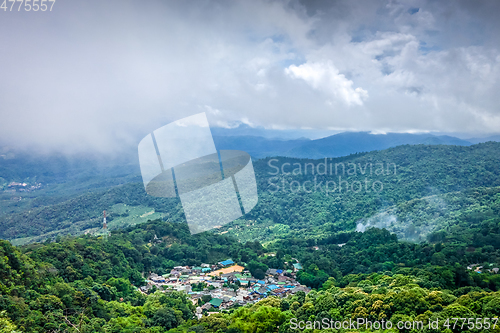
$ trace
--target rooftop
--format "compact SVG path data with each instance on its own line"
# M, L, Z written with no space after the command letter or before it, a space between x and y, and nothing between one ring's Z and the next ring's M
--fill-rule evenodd
M226 266L234 264L234 263L231 259L227 259L229 260L226 260L218 263L224 266Z
M213 306L218 307L223 303L223 299L216 298L212 298L212 299L209 303Z
M220 273L225 274L231 273L234 272L242 272L244 269L244 267L237 265L233 265L233 266L217 270L210 273L209 274L209 275L214 276L219 276Z

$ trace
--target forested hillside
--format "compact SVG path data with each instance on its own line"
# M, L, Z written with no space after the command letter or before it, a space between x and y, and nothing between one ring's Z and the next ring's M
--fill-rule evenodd
M442 324L447 317L494 318L500 316L500 275L484 270L481 274L468 270L465 266L477 262L486 267L497 267L500 263L500 243L470 236L473 242L460 245L452 241L416 244L402 242L385 230L370 229L363 233L356 232L331 235L314 241L300 238L290 239L265 247L258 242L242 243L231 237L206 233L191 236L184 224L155 221L114 232L107 239L92 236L59 238L54 242L15 248L5 241L1 242L0 310L2 314L2 325L24 332L165 332L170 329L174 332L293 332L289 319L308 320L342 320L361 317L371 320L422 321L441 319ZM302 291L282 299L268 298L257 303L195 320L193 304L184 293L151 291L149 295L142 294L134 288L144 284L142 273L152 271L162 274L179 265L198 265L204 262L215 262L229 257L239 263L264 268L289 268L293 260L298 259L305 268L297 274L299 281L317 290L306 295ZM482 223L486 234L493 237L500 237L499 222ZM155 235L162 241L153 243ZM439 332L443 330L427 330L427 332ZM498 327L487 332L498 332ZM274 251L275 256L264 255Z
M316 321L344 320L361 317L369 320L433 322L437 320L442 324L450 317L478 319L483 328L470 331L500 332L493 322L500 314L500 212L500 144L491 142L468 147L448 146L400 146L383 151L359 154L334 159L308 160L277 157L254 161L260 201L249 214L221 228L190 236L179 199L154 198L145 194L142 183L132 182L107 187L93 181L84 193L62 200L26 192L26 201L17 213L2 215L1 236L28 244L17 248L7 241L0 241L0 327L8 332L205 332L296 332L289 319ZM195 319L195 307L186 293L149 290L147 294L137 291L151 272L162 275L177 266L198 266L204 263L216 263L229 257L258 277L269 268L291 270L298 261L302 266L295 275L298 282L313 289L310 293L297 292L284 298L269 297L255 303ZM395 329L391 332L443 332L447 327L434 328ZM110 235L104 236L101 229L101 213L107 209ZM451 332L461 332L460 327L448 327ZM493 318L487 324L482 318Z
M259 205L244 217L252 222L237 221L224 229L244 240L257 239L263 241L276 239L289 232L296 232L302 236L315 238L323 233L355 230L357 226L384 215L394 215L394 231L405 238L416 240L423 240L431 233L456 223L456 219L452 214L469 213L467 209L475 210L482 215L482 209L498 216L498 197L494 188L500 186L500 166L497 161L500 154L500 144L492 142L469 147L447 146L401 146L381 151L327 160L328 174L324 175L318 174L324 169L321 165L325 160L310 160L283 158L258 160L255 164L259 190ZM427 203L426 212L414 210L420 219L407 212L418 202ZM325 186L329 180L337 183L336 191L327 192ZM489 201L478 206L472 203L481 192L485 196L478 201ZM344 184L339 192L339 177L350 185L349 191ZM442 215L425 216L431 207ZM378 181L383 186L374 189L371 185ZM314 190L315 180L323 185ZM296 175L292 174L299 166L302 171ZM312 164L315 168L314 174L307 164ZM381 165L384 172L378 172ZM338 166L336 175L334 165ZM306 188L302 185L309 181ZM460 200L466 200L461 205Z
M422 240L430 234L446 227L456 219L452 214L465 213L464 207L459 209L453 202L467 195L467 206L473 210L481 209L472 205L473 193L483 193L486 188L500 187L500 166L497 158L500 154L500 143L490 142L467 147L451 146L406 145L379 151L326 160L328 174L319 174L326 159L310 160L277 157L253 161L258 184L259 202L251 212L220 231L228 231L243 241L257 239L261 241L268 241L285 236L290 232L299 232L306 237L315 237L321 233L355 230L358 225L384 214L397 216L394 232L409 239ZM0 237L7 239L26 238L22 241L37 241L54 237L58 234L93 232L100 226L102 211L106 210L110 213L111 229L146 222L148 214L157 213L148 219L160 218L173 222L185 223L183 212L177 199L154 198L145 193L142 183L131 182L105 189L95 189L65 201L54 203L45 197L36 198L25 205L21 212L1 216ZM418 218L405 211L416 204L415 199L420 199L436 209L436 202L452 201L446 206L440 205L442 217L429 219L423 215ZM488 195L483 200L492 200L492 211L496 209L494 196ZM326 182L335 182L336 190L326 189ZM297 162L301 167L301 172L293 175ZM322 185L312 191L315 182ZM310 166L305 164L312 164L316 170L313 174ZM339 177L344 183L339 191ZM296 184L308 186L298 188Z

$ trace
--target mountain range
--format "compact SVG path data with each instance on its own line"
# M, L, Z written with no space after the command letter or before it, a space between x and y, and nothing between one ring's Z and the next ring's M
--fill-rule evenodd
M243 218L221 228L218 232L227 232L243 240L257 239L265 242L284 237L290 233L300 233L301 237L312 237L325 233L355 230L359 224L385 227L398 235L419 241L444 228L452 228L458 216L478 215L488 217L497 211L496 204L500 187L500 170L497 162L500 150L500 143L490 142L470 146L446 145L402 145L393 148L329 159L328 174L316 174L304 165L313 164L318 171L325 158L317 160L281 157L255 160L254 166L259 194L259 204ZM5 179L0 192L0 239L17 239L16 243L39 241L61 234L95 233L100 231L103 210L108 211L108 226L110 230L158 219L173 222L185 222L184 214L178 198L157 198L146 195L139 173L133 172L125 176L113 169L101 171L90 167L78 179L72 171L67 173L67 181L47 184L52 174L40 166L26 170L34 177L40 174L36 181L44 184L40 189L32 191L15 191L7 184L17 179ZM475 208L478 202L485 202L493 209L492 213ZM303 173L291 174L291 166L304 166ZM338 190L326 189L326 183L338 182ZM387 172L379 173L377 165L387 166ZM14 161L9 159L11 168L15 167ZM316 182L320 187L311 190ZM340 177L344 184L340 190ZM84 169L73 169L80 173ZM341 165L337 173L337 164Z
M257 129L252 131L244 126L243 131L231 130L223 131L219 129L213 130L215 144L218 150L242 150L248 152L253 158L262 158L274 156L280 156L302 158L340 157L358 153L381 150L402 145L415 145L419 144L430 145L448 145L465 146L490 141L500 141L500 135L483 138L472 138L466 140L447 135L421 134L399 133L375 134L367 132L344 132L316 139L310 139L305 137L286 139L268 134L261 137L262 131Z

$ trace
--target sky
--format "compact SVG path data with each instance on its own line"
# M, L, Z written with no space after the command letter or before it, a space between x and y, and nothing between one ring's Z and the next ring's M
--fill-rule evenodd
M373 0L345 1L299 0L281 1L201 1L56 0L51 11L35 11L0 10L0 144L68 152L85 151L110 152L136 146L142 137L167 123L205 111L211 126L232 127L241 124L277 129L301 128L340 131L465 133L478 136L500 132L499 92L500 88L500 2L493 0L467 1L379 1Z

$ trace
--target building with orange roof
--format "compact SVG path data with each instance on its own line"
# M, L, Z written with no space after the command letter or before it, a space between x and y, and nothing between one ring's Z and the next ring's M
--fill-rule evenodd
M245 268L241 266L237 265L234 265L229 267L220 269L212 272L207 275L214 276L218 276L221 274L226 274L234 272L242 272Z

